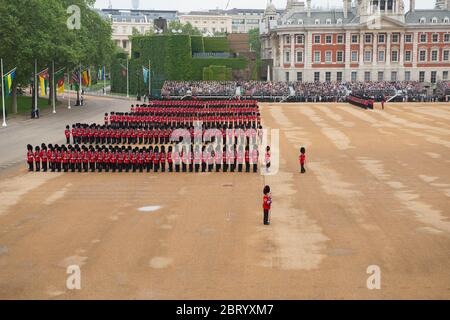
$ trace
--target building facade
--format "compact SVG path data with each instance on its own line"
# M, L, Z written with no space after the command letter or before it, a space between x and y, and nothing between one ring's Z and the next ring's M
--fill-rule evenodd
M311 0L307 0L306 4L295 0L288 0L285 11L280 15L270 2L266 9L260 26L262 58L272 60L272 80L277 81L380 81L413 80L433 83L440 80L449 80L450 62L450 0L438 0L435 9L425 10L415 10L415 0L410 0L410 10L405 13L403 0L357 0L353 3L349 0L343 0L342 8L331 10L311 10Z
M177 11L152 10L126 9L103 9L99 10L99 15L112 22L112 38L115 44L131 54L131 44L130 37L133 33L133 30L144 35L147 31L154 29L154 20L161 18L166 19L168 22L177 19Z
M186 14L180 14L178 18L180 22L184 24L189 23L200 31L204 34L210 34L212 35L218 33L231 33L232 27L232 17L227 15L218 14L213 12L191 12Z

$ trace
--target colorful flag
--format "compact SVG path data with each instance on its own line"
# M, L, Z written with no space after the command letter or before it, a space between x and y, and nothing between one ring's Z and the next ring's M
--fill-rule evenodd
M143 73L144 83L147 84L148 84L149 78L150 72L149 74L149 69L145 67L143 67Z
M58 93L62 93L64 92L64 88L65 74L64 72L65 68L62 68L62 69L56 72L55 75L55 79L57 90Z
M49 75L48 74L48 69L49 68L45 69L39 73L38 74L39 81L39 85L41 92L41 96L45 96L46 94L46 90L47 88Z
M10 95L12 91L12 84L14 80L16 71L16 68L13 69L5 75L4 74L4 79L5 90L8 95Z
M80 85L80 79L78 70L75 69L72 73L72 79L69 80L69 83L74 85L76 91L77 90Z
M88 67L87 69L82 72L82 84L85 86L90 86L91 81L90 78L90 72Z
M128 72L128 71L127 67L121 64L120 63L121 69L121 73L122 77L126 77Z
M105 66L104 66L98 70L98 73L97 80L106 80L106 77Z

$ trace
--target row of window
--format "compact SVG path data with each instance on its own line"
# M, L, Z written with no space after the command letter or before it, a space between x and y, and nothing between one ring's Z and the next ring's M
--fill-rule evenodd
M432 33L429 40L427 34L419 34L419 43L427 43L430 39L432 43L436 43L440 41L446 42L446 43L450 42L450 33L443 34L443 38L437 33ZM324 44L333 44L333 39L332 35L313 35L313 43L318 44L322 43L322 37L324 37ZM378 34L377 41L378 44L382 44L387 42L387 34ZM391 43L400 43L400 33L395 33L391 35ZM304 35L295 35L295 44L304 44ZM364 34L364 43L372 43L373 38L373 34ZM345 40L343 34L338 34L336 37L336 44L343 44ZM412 43L413 41L412 34L405 34L404 39L405 43ZM351 37L351 43L359 43L359 35L353 34ZM291 43L291 39L290 35L284 35L284 43L289 44Z
M299 19L295 21L291 19L290 19L286 21L287 26L295 23L299 25L303 25L304 23L303 19ZM439 21L438 17L433 17L428 21L434 24L438 23ZM331 25L333 21L329 18L325 19L325 25ZM425 17L421 17L419 20L419 23L424 24L427 22ZM440 21L443 23L449 23L449 17L445 17ZM337 26L338 25L342 25L343 21L340 17L336 21ZM314 22L315 25L319 25L321 24L321 20L319 19L315 19Z
M332 81L332 72L324 72L324 80L321 76L321 72L317 71L318 72L314 72L314 81ZM430 83L436 83L437 79L437 71L430 71ZM377 81L384 81L386 80L384 71L377 71ZM372 81L372 72L368 71L364 71L364 81ZM390 81L398 81L398 71L391 71L390 76ZM419 82L426 82L425 75L426 75L425 71L419 71ZM351 81L358 81L358 71L351 71ZM411 81L411 71L405 71L404 76L404 81ZM337 71L335 81L343 81L343 72ZM449 71L442 71L442 80L449 80ZM303 81L303 72L296 72L296 81ZM290 73L286 71L285 76L285 80L290 82Z
M430 51L430 62L450 62L450 49L442 50L441 57L439 57L439 49L434 49ZM304 63L304 54L302 50L295 51L295 63ZM365 50L363 56L364 62L372 62L373 56L372 50ZM378 50L377 58L377 62L386 62L386 50ZM344 51L335 51L335 62L340 63L344 62ZM391 50L390 62L399 62L399 50ZM419 50L419 62L427 62L427 50ZM322 58L321 51L314 51L314 56L313 63L322 63ZM412 62L412 51L407 49L404 53L404 62ZM331 51L325 51L324 62L331 64L333 52ZM351 62L358 62L359 58L358 51L351 51ZM285 51L284 63L291 63L291 55L290 51Z

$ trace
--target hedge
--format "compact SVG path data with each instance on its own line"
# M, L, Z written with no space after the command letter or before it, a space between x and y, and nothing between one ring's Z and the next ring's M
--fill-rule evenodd
M204 53L205 51L204 43L203 39L205 39L201 36L191 36L191 41L192 53Z
M227 79L231 79L231 74L232 70L241 69L245 69L248 65L246 58L193 58L192 55L193 50L201 50L200 37L192 37L188 35L177 35L169 34L167 35L145 36L134 36L132 39L132 55L129 63L130 95L143 94L147 93L148 84L144 83L142 71L143 66L147 67L150 59L151 63L151 85L153 94L158 94L163 85L165 80L203 80L203 68L211 66L219 66L227 68L225 74ZM117 56L111 67L111 88L113 92L126 93L126 78L121 75L120 69L120 64L126 65L126 57L121 56ZM228 42L223 38L203 38L206 52L207 42L209 50L221 50L221 52L228 50ZM212 77L216 77L213 73Z
M203 69L203 80L206 81L222 81L231 80L232 76L232 69L224 66L212 65L213 66L205 67Z
M204 52L230 52L228 40L226 37L205 37L204 39L203 37L204 45Z

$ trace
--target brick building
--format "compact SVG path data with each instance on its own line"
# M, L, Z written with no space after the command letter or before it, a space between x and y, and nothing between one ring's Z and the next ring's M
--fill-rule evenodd
M311 8L311 0L307 0L306 4L295 0L288 0L286 8L280 15L270 1L267 7L260 27L262 58L271 62L272 81L368 81L413 80L433 83L440 80L449 80L450 62L450 0L437 0L435 9L423 10L415 10L415 0L410 0L410 10L405 13L403 0L357 0L353 3L349 0L343 0L342 8L330 10L316 10Z

